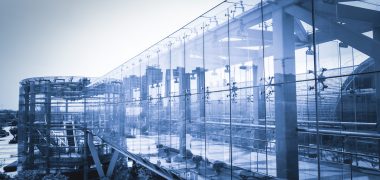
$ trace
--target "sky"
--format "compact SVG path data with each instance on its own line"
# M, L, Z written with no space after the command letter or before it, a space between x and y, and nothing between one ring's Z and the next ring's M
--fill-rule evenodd
M221 0L86 0L0 0L0 109L18 109L19 82L23 79L31 77L50 76L76 76L97 77L103 75L165 37L221 2Z

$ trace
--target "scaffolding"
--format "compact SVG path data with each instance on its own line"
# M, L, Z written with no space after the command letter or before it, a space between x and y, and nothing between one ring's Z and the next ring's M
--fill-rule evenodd
M26 170L35 169L46 173L69 172L82 170L85 163L90 156L84 156L84 151L86 148L84 141L85 117L84 110L85 88L90 83L90 79L82 77L38 77L25 79L20 82L20 97L19 110L21 116L18 128L18 149L19 157L18 162L21 169ZM110 161L106 157L110 155L110 151L106 148L104 144L100 143L96 145L100 152L104 162Z

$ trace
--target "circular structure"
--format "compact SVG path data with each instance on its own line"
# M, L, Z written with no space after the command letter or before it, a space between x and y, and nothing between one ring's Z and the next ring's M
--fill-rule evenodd
M81 170L85 165L84 159L88 159L84 153L84 147L86 147L83 128L83 125L86 120L84 99L86 86L90 83L90 79L85 77L77 77L69 76L67 77L37 77L25 79L20 82L20 97L19 106L20 120L18 128L18 140L19 144L18 149L19 156L18 165L23 169L34 169L45 170L47 174L50 171L56 172ZM109 154L99 142L97 147L101 158ZM110 158L103 158L105 162Z

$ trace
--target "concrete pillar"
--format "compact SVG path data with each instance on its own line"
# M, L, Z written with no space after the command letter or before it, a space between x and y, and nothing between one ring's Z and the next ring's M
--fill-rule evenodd
M166 69L165 76L165 97L169 97L171 92L171 69Z
M140 123L143 123L140 125L144 125L149 127L149 103L148 105L149 97L149 88L148 81L147 72L146 70L146 75L141 77L142 78L141 82L140 93L141 102L140 100L142 110L141 111L141 115ZM142 120L144 123L141 122Z
M123 84L125 96L125 99L128 101L132 101L133 95L133 89L137 87L134 86L136 86L135 81L136 81L136 77L134 76L129 76L128 78L124 78Z
M166 98L170 98L171 92L171 69L167 69L165 73L166 74L165 77L165 96ZM166 108L166 118L169 119L170 119L171 107L171 102L168 102L168 104Z
M194 69L194 72L197 76L197 98L199 106L200 117L203 118L205 117L205 93L204 95L205 89L205 70L202 68L197 67L195 71Z
M266 117L266 96L265 91L264 62L264 56L262 53L258 58L256 62L253 63L257 64L253 66L253 83L256 88L254 90L254 112L256 112L254 118L255 119L254 123L260 125L265 125L266 122L264 121ZM254 147L260 149L265 149L266 144L265 141L260 141L262 140L266 140L266 133L264 129L255 129L254 132L254 138L259 140L254 142Z
M124 146L125 134L125 128L126 112L125 95L125 89L124 91L125 86L122 84L121 83L119 94L119 101L118 105L119 109L118 113L119 115L119 120L118 124L119 130L120 145L123 146Z
M184 68L179 67L178 69L179 75L179 101L180 121L181 121L180 128L179 136L180 140L180 155L185 158L186 152L186 124L191 118L190 100L188 96L190 85L190 74L185 72Z
M295 52L294 25L293 27L294 21L293 17L283 11L283 9L280 9L272 13L273 23L273 38L274 60L275 104L275 114L276 136L276 154L277 176L278 178L291 179L299 179L298 166L298 149L297 126L297 111L296 98L295 69L295 57L294 50Z
M123 93L124 97L123 99L125 100L124 106L127 106L126 105L126 103L131 103L133 99L133 89L136 88L136 76L130 76L126 78L124 78L123 85L123 90L122 95ZM125 124L125 127L124 132L126 132L131 135L133 134L132 129L134 129L132 123L133 125L132 119L129 119L127 118L125 113L124 114L124 118L128 123ZM124 111L125 111L125 107L124 107Z

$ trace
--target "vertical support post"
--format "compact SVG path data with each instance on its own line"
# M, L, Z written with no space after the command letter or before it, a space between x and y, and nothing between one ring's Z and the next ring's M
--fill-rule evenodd
M29 125L29 115L28 117L29 111L29 90L30 92L29 83L27 82L20 87L20 99L19 106L22 108L19 108L20 113L22 113L20 118L22 118L22 122L18 124L18 134L17 132L18 142L19 162L22 166L20 167L23 169L27 169L29 165L28 143L29 133L30 126Z
M47 81L45 85L46 90L45 93L45 107L46 125L46 139L47 143L46 154L46 173L49 174L50 172L50 154L51 148L50 150L51 139L50 135L51 125L51 94L50 90L51 86L50 81Z
M122 87L123 85L122 92L123 90L122 94L124 95L123 99L124 105L124 114L122 118L124 118L124 133L127 132L127 134L132 135L133 135L133 122L129 120L126 116L125 110L127 101L128 102L132 102L134 100L133 97L133 88L135 88L135 78L132 76L128 76L130 77L125 77L123 80L123 82ZM126 120L129 123L125 123Z
M148 76L148 71L146 71L146 75L141 77L140 97L141 109L141 117L140 124L142 120L144 122L143 125L146 126L150 127L149 124L149 93ZM141 132L144 133L146 132Z
M29 105L30 109L29 110L29 119L28 117L29 123L28 121L29 127L29 142L28 146L29 162L29 166L32 167L33 167L34 163L34 152L35 134L35 130L32 126L34 125L35 117L35 109L36 101L35 96L36 98L35 85L33 81L29 83L29 96L30 94Z
M69 120L68 111L68 99L66 99L65 102L65 117L64 115L65 119L63 120L68 121Z
M295 57L294 50L295 52L294 27L294 18L282 10L284 9L280 9L272 13L273 23L273 30L274 62L275 98L275 113L276 135L276 153L277 175L278 178L291 179L298 179L298 154L297 121L296 89L295 78Z
M121 146L123 147L124 146L125 134L125 128L126 110L125 99L126 101L125 94L125 88L124 84L121 84L119 88L120 88L119 97L119 125L118 123L119 129L119 135L120 141L119 141Z
M380 133L380 72L380 59L374 59L375 63L375 70L376 72L375 77L376 83L375 81L376 97L376 108L377 126L377 132ZM377 27L373 28L373 39L379 41L380 41L380 27ZM380 140L378 140L378 150L379 162L380 160ZM379 167L380 169L380 166Z
M112 94L112 121L110 122L112 131L118 131L115 128L116 123L118 123L117 121L119 116L118 115L118 106L117 102L118 103L116 98L117 88L118 85L115 82L112 86L112 92L111 90Z
M185 96L187 88L185 81L186 81L185 76L185 69L183 68L178 67L179 81L179 101L180 123L179 140L180 142L179 147L180 155L185 158L186 150L186 108L186 96Z
M261 53L258 53L258 59L256 65L253 66L253 83L257 88L253 90L254 95L254 99L258 100L254 103L254 110L258 110L254 117L256 120L255 124L264 125L266 126L267 121L266 120L266 100L265 77L265 68L264 64L265 50L265 43L264 30L266 30L264 22L263 5L262 0L260 4L261 14L261 48ZM264 130L260 129L256 129L254 132L255 139L259 140L254 142L254 147L258 149L265 149L266 153L266 163L268 159L267 152L266 148L268 144L266 134L267 129L265 128ZM266 173L268 173L268 165L266 165ZM258 171L258 164L255 169Z
M180 118L181 124L180 128L181 128L179 133L181 134L179 135L180 141L180 154L182 157L186 157L186 125L187 121L189 121L191 117L190 110L190 104L188 99L187 101L187 94L189 90L190 84L190 76L189 74L185 72L185 68L180 68L179 66L178 70L179 74L179 95L180 103L179 101Z
M89 169L88 162L88 138L87 123L86 119L87 117L87 113L86 109L87 107L87 103L86 98L84 98L84 102L83 106L84 110L83 116L84 132L84 136L83 153L83 178L84 180L88 180L88 167ZM92 118L94 118L93 116Z
M186 98L185 99L185 117L186 123L191 121L191 99L190 86L191 78L190 80L191 74L189 73L185 73L183 78L184 82L184 87L186 87L185 92L185 94L184 94Z
M202 68L197 67L195 71L197 76L197 98L199 106L200 117L203 118L205 117L205 97L203 97L204 95L205 89L204 84L205 86L205 70Z
M254 91L254 99L256 100L254 106L255 110L257 113L255 116L255 120L257 121L253 122L260 125L265 125L266 113L266 99L264 69L264 54L262 54L258 56L257 64L253 66L253 85L257 87ZM260 149L265 149L266 142L266 131L261 129L257 129L255 130L254 131L255 139L259 139L254 142L254 147Z
M111 127L110 126L111 117L110 106L111 108L110 103L110 88L109 86L111 85L106 85L106 90L105 94L106 92L105 108L105 113L104 118L105 116L104 124L103 124L108 132L109 130L110 132Z
M126 79L128 79L127 83L124 84L125 91L126 97L126 98L128 101L132 101L134 96L133 95L133 90L138 87L136 87L138 83L135 81L139 81L138 80L136 76L130 76L130 77Z
M165 97L169 97L171 94L171 69L166 69L165 76Z
M84 147L83 154L83 163L84 161L83 168L83 178L84 180L88 180L88 133L86 127L84 130L84 144L83 149Z
M171 94L171 71L173 70L169 69L166 69L165 76L165 96L166 98L170 98ZM168 103L166 113L167 111L166 117L168 118L170 117L170 113L171 103L170 100Z
M23 84L20 83L19 92L19 96L18 113L17 118L19 119L17 131L18 151L18 164L17 164L19 168L16 170L22 170L22 164L24 163L23 154L22 154L24 146L25 141L24 138L25 127L24 122L25 122L24 118L25 108L25 101L23 95L24 95L24 91Z

